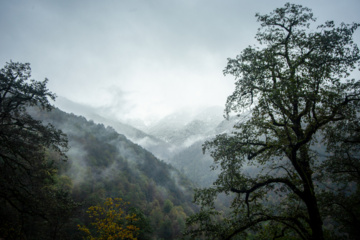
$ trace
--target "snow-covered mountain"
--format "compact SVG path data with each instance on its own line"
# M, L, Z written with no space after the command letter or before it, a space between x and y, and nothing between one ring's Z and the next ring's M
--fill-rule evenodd
M160 139L166 142L176 146L180 148L189 146L192 143L203 138L207 138L215 133L214 131L217 125L224 119L222 115L223 109L220 107L214 106L216 107L210 107L198 110L198 111L183 110L167 116L145 130L149 134L155 136Z
M212 183L216 179L217 172L210 172L210 166L213 161L207 152L204 156L202 152L202 145L205 141L214 137L218 134L231 131L238 118L234 117L227 121L223 116L223 108L217 106L198 109L184 109L169 115L152 124L147 126L139 120L135 120L124 123L120 121L103 116L104 109L98 108L94 108L84 105L72 102L64 98L60 98L56 105L63 110L77 115L81 115L97 123L101 123L114 129L119 133L124 135L131 141L141 146L145 149L151 152L158 158L176 167L196 183L201 186L206 186Z
M93 121L96 123L101 123L106 126L110 126L119 133L124 135L128 139L133 142L141 146L154 154L158 158L168 162L168 160L171 156L168 149L171 149L171 145L160 139L152 135L148 134L141 130L129 124L119 121L114 118L111 118L103 116L104 109L100 108L96 108L86 105L73 102L65 98L59 97L55 103L58 108L68 113L72 113L76 115L81 115L88 119ZM145 128L141 120L135 120L133 125L141 126Z
M233 131L233 126L238 122L240 118L233 116L226 120L222 115L223 111L221 107L212 107L210 108L206 108L196 114L192 114L186 111L170 115L160 121L156 124L146 129L147 133L168 143L171 147L169 151L169 157L168 162L186 175L190 179L202 187L208 187L215 181L219 171L211 171L210 166L214 163L209 153L203 153L202 146L205 141L214 138L216 135L224 133L229 133Z
M59 97L56 102L56 106L66 112L84 116L84 117L97 123L101 123L107 126L111 126L119 133L124 135L133 142L152 152L155 156L169 163L173 156L194 143L199 141L203 141L215 135L217 125L224 120L223 115L223 108L218 106L193 109L182 109L159 120L149 125L145 125L142 120L138 119L127 120L127 122L122 121L108 115L105 108L97 108L86 105L73 102L65 98Z

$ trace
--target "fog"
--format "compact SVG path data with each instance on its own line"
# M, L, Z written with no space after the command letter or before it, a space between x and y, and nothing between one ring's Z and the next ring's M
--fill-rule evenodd
M254 36L259 26L254 16L256 12L268 13L277 7L282 7L286 1L217 1L199 0L169 1L161 0L147 1L143 0L105 1L76 1L16 0L0 2L0 26L2 34L0 41L0 66L9 61L31 62L33 77L38 80L49 78L48 88L58 95L75 102L101 109L102 113L121 119L140 119L146 122L155 121L184 107L209 106L213 105L224 106L227 96L232 93L234 80L230 77L224 77L222 73L228 57L236 57L246 46L254 44ZM320 24L326 20L333 20L337 23L344 22L360 22L358 11L360 4L359 0L339 1L313 1L307 0L300 3L312 9ZM359 32L355 40L360 41Z

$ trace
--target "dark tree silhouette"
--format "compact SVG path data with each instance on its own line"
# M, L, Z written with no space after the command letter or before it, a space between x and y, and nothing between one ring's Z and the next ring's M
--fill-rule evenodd
M310 239L323 240L328 233L334 236L348 233L342 224L342 220L351 220L351 224L358 224L358 214L359 207L357 183L359 179L359 140L359 124L360 81L351 79L350 73L358 66L360 57L358 47L352 42L352 36L359 24L341 24L337 27L331 20L314 29L309 27L315 19L310 9L299 5L287 4L282 8L275 9L272 13L265 15L255 14L261 25L256 37L261 46L247 48L234 59L230 59L223 73L234 75L236 80L234 93L228 97L225 111L228 116L232 112L239 113L239 122L234 127L234 133L220 135L204 144L204 150L209 150L221 172L213 187L199 190L195 195L195 201L201 205L201 211L188 220L188 234L192 236L204 235L211 238L226 239L257 233L257 238ZM218 223L214 216L221 214L214 209L214 199L219 193L234 194L230 212ZM259 170L251 175L246 172L247 166L254 166ZM339 207L345 203L356 206L357 210ZM242 111L251 108L251 114L243 116ZM334 216L341 209L344 216Z
M38 107L49 112L52 108L48 98L55 100L55 95L46 88L47 79L41 82L30 79L31 68L29 64L9 62L0 72L0 186L1 216L3 220L0 225L0 237L16 238L28 233L25 232L34 226L26 226L36 217L52 222L54 228L59 228L60 223L55 224L54 216L58 222L62 213L69 207L73 206L67 192L55 187L54 176L56 172L55 163L66 159L64 152L67 148L67 140L64 134L50 125L43 125L41 121L35 120L28 112L28 108ZM53 229L56 233L59 229ZM60 213L55 216L55 212Z

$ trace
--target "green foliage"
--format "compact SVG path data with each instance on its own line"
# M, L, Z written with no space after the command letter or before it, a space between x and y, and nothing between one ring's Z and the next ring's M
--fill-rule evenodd
M343 235L349 234L351 239L356 239L360 234L360 200L360 191L359 187L360 181L360 128L359 119L355 118L342 123L337 123L326 129L326 137L331 140L327 144L328 150L330 154L328 161L323 163L319 168L327 170L323 174L328 173L329 181L324 183L324 189L321 196L323 202L327 204L322 205L322 211L328 215L331 215L335 221L329 222L329 225L339 224L340 230L346 234ZM336 189L336 191L326 191L329 189ZM337 183L335 188L332 183Z
M18 239L22 238L33 239L58 239L62 228L77 205L72 201L67 189L59 185L61 181L56 181L57 165L66 159L64 152L67 148L67 140L64 134L51 125L43 125L41 121L34 119L29 113L30 108L38 108L49 111L53 108L47 99L55 99L55 95L46 88L47 78L42 82L30 79L31 73L30 64L26 64L10 62L0 71L0 204L0 236L9 239ZM47 235L42 235L45 231Z
M188 219L188 235L193 237L202 236L220 239L250 238L261 239L277 238L290 239L324 239L324 235L342 237L348 234L355 239L358 223L358 212L359 208L357 183L359 179L358 171L354 171L359 165L359 118L360 82L350 78L350 73L357 68L360 59L359 50L352 40L352 36L359 24L341 24L337 27L331 20L314 29L309 27L315 19L310 9L298 5L286 4L284 8L279 8L267 15L255 14L262 26L256 36L261 46L247 48L234 59L230 59L223 73L234 75L236 80L234 93L228 97L225 111L228 117L234 112L240 117L231 134L222 134L204 144L204 149L210 152L221 172L211 188L197 190L195 194L195 202L201 206L201 211ZM229 213L222 214L215 210L214 201L219 192L234 196ZM258 171L246 171L254 166ZM219 215L223 220L218 222Z
M33 113L37 118L50 123L57 127L62 128L68 137L70 150L67 154L68 158L67 167L60 170L59 175L73 180L72 195L75 200L83 203L77 214L73 218L78 220L77 224L90 226L89 219L85 218L87 209L91 206L100 204L108 197L116 198L121 197L127 202L131 202L131 207L137 210L132 213L143 217L133 225L140 228L137 239L167 239L170 234L172 239L180 239L184 230L186 217L194 212L195 208L191 201L192 197L192 183L181 175L178 171L171 166L159 160L144 149L126 139L123 135L119 134L109 127L89 121L84 118L64 113L57 109L49 113L41 112ZM73 240L81 238L74 233L70 236ZM168 229L159 230L168 223Z
M173 207L173 203L168 199L166 199L164 203L164 205L163 209L165 213L170 213L170 212Z
M141 240L150 239L152 234L153 230L150 225L150 221L148 217L143 213L143 211L137 208L131 207L128 212L131 214L137 215L136 216L137 221L132 224L139 229L137 233L137 239Z
M107 198L105 202L102 205L90 206L87 212L91 220L91 225L94 227L95 233L92 233L88 227L84 226L78 225L79 230L83 232L87 235L86 239L97 240L105 240L128 239L135 240L139 228L134 225L138 220L135 213L126 213L126 205L130 203L125 202L120 198Z

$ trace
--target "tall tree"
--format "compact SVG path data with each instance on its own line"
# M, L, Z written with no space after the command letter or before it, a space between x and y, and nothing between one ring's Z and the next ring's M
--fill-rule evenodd
M358 66L360 57L358 47L353 43L352 36L359 23L335 25L333 21L328 21L314 29L309 27L315 20L310 9L297 5L287 3L283 8L278 8L269 14L263 15L255 14L261 26L256 36L260 46L246 48L234 59L229 59L224 73L236 76L235 91L228 97L225 111L228 117L234 112L240 117L231 134L222 134L204 144L204 151L210 151L216 166L222 169L212 188L196 190L195 202L201 205L201 211L188 219L188 234L192 236L204 235L211 238L230 239L256 233L266 238L325 239L331 229L335 229L331 234L347 234L344 221L351 220L349 224L358 224L358 216L359 202L355 196L359 191L357 185L359 178L359 124L360 81L351 79L351 73ZM219 193L233 194L231 209L221 222L215 220L220 213L214 209L214 200ZM350 202L357 205L356 213L346 205L348 212L344 211L344 205ZM334 216L333 212L342 212L343 216ZM247 109L251 109L251 114L246 115Z
M10 62L0 70L0 197L1 205L0 212L2 220L0 226L0 237L11 238L19 238L34 227L27 225L36 218L50 220L49 212L53 212L51 206L62 206L62 210L75 205L68 205L71 201L63 190L56 188L53 176L56 172L54 162L66 159L64 152L67 147L67 140L64 134L50 125L43 125L41 121L36 120L26 111L31 107L38 107L44 110L52 110L49 98L55 100L55 95L46 88L47 79L41 82L30 79L31 73L30 64L26 64ZM61 198L57 197L60 193Z

